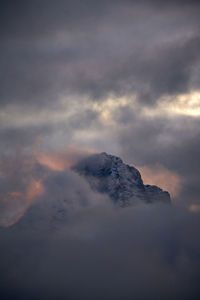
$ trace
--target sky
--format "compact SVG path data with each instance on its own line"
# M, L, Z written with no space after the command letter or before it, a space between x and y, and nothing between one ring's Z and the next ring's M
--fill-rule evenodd
M85 259L90 263L88 279L94 282L90 297L94 299L95 291L102 279L106 286L105 273L110 278L113 274L106 264L101 266L100 261L93 265L95 258L100 255L90 235L95 236L98 244L102 243L103 253L102 261L113 259L113 265L119 254L115 249L116 239L125 244L125 248L119 250L128 254L125 262L120 261L120 266L128 278L132 274L128 266L130 262L129 256L134 247L134 259L131 264L139 271L137 295L141 291L143 273L151 274L155 265L156 281L152 283L145 278L147 289L155 297L165 290L170 294L170 285L172 280L176 287L174 291L183 298L196 293L197 267L199 260L199 246L197 242L200 205L200 161L199 157L200 139L200 6L199 0L140 0L100 0L60 0L10 1L1 0L0 5L0 207L0 225L7 228L22 221L23 217L38 201L47 204L47 213L52 205L48 203L47 199L59 200L64 195L77 205L82 212L70 213L69 227L74 233L73 237L65 225L66 240L55 237L59 248L67 248L71 241L72 245L69 251L68 263L72 269L73 251L77 252L82 242ZM71 166L86 155L98 152L105 152L121 157L125 163L135 166L140 171L145 184L155 184L170 192L175 212L163 212L162 208L152 209L147 213L145 208L115 215L111 208L107 208L105 197L95 194L88 187L84 181L70 171ZM28 266L22 266L22 277L14 288L13 263L8 268L8 275L3 276L2 291L6 290L8 283L17 291L28 269L37 256L31 249L31 255L24 258ZM130 229L124 242L123 233L132 223L131 213L135 216L135 225L142 228L140 232L134 228L133 235L137 240L139 247L135 250ZM80 264L75 265L74 274L79 273L78 284L80 290L89 292L89 285L84 288L80 275L87 267L80 257ZM166 245L173 244L173 263L169 262L160 240L161 236L168 236ZM123 298L128 300L133 291L128 281L123 283L119 295L127 293ZM3 228L2 235L8 247L18 239L18 232L8 237ZM161 222L160 232L148 233L142 220L147 218L149 228L156 228L156 221ZM75 293L75 275L72 275L72 283L68 293L78 299L79 295ZM56 292L63 285L62 281L66 270L62 270L61 282L50 276L49 281L56 281ZM43 268L56 268L55 263L51 263L51 253L44 263ZM91 207L84 211L79 205L82 196ZM113 279L108 292L110 299L117 299L113 292L115 284ZM6 261L15 256L12 252L6 257L6 251L0 249ZM146 245L150 250L150 261L145 251L138 254ZM102 271L93 279L92 275L95 271L95 266ZM42 254L48 249L49 243L45 240ZM85 228L83 239L79 237L81 227ZM23 259L25 251L22 241L20 247ZM158 255L155 259L154 245L158 245ZM110 220L110 229L108 233L104 226ZM28 291L32 291L31 282L26 281ZM114 274L115 282L121 281L121 277ZM117 236L117 232L118 223L123 227ZM38 243L30 239L29 247ZM0 268L4 274L6 267L2 264ZM55 241L51 241L53 252L55 249ZM186 278L179 274L188 271ZM48 280L43 282L44 293ZM71 184L62 185L64 179ZM57 250L57 258L63 250ZM156 291L155 282L160 286ZM101 229L106 235L101 237ZM137 261L137 256L139 261L143 261L142 266ZM161 262L164 258L165 263L164 268ZM115 257L110 258L113 250ZM14 299L11 293L8 299ZM180 221L183 225L182 232L180 226ZM146 241L146 234L151 237ZM57 267L62 265L62 258ZM39 266L40 274L44 271ZM78 185L81 190L75 191ZM140 298L145 299L145 294Z

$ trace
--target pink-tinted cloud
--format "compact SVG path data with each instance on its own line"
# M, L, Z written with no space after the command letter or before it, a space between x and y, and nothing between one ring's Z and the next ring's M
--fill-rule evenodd
M73 145L67 146L61 149L49 151L38 151L38 144L36 149L34 149L33 152L25 155L22 148L21 151L17 151L16 155L12 158L5 158L0 161L1 170L0 174L6 184L4 190L0 195L0 225L5 227L13 225L20 219L35 200L45 192L43 184L44 179L51 174L52 171L63 171L70 167L83 157L94 152L93 150L87 149L81 149ZM37 172L37 166L38 164L47 168Z
M200 211L200 205L198 204L192 204L191 206L190 204L189 211L190 211L194 213L199 213Z
M74 145L70 145L70 146L65 147L56 151L36 151L35 153L35 157L36 159L40 164L45 166L52 170L57 171L63 171L68 168L75 164L78 160L89 154L94 153L94 150L83 148L85 149L81 149Z
M179 194L181 189L181 179L179 175L173 171L169 170L163 166L159 164L154 165L137 167L141 173L141 174L144 184L156 185L163 189L164 190L168 191L172 197L172 198L176 198Z

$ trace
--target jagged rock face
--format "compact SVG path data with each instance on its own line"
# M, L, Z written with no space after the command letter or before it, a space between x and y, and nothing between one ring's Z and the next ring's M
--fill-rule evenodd
M124 164L122 160L118 157L104 153L96 154L92 155L82 160L73 167L73 171L74 170L87 179L91 187L99 192L108 194L110 198L121 206L126 206L141 201L148 203L151 203L159 201L166 203L170 203L171 202L169 193L163 190L156 186L144 185L139 171L135 167Z
M171 202L169 193L162 190L156 186L144 185L139 171L134 167L124 164L122 160L118 157L106 154L105 153L91 155L79 161L72 169L78 174L69 171L65 173L52 175L52 178L46 179L45 186L47 187L46 194L40 200L30 207L20 221L9 229L14 232L20 230L37 232L40 231L55 231L68 221L68 217L73 210L73 206L83 207L87 201L87 196L91 199L96 196L101 201L101 195L95 195L93 191L97 191L106 194L117 205L123 207L138 203L147 203L160 202L169 203ZM85 183L84 178L89 182L90 187ZM0 231L3 230L0 226ZM70 181L73 176L75 177Z

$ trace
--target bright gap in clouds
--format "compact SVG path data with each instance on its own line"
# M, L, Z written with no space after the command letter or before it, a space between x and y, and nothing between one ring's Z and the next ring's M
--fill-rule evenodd
M159 116L163 114L172 115L172 116L177 115L183 115L193 117L199 117L200 115L200 91L194 91L187 94L180 94L176 96L166 96L161 98L156 107L152 108L147 107L143 108L143 111L144 115L152 117Z
M111 125L115 123L114 116L115 112L123 107L127 107L134 112L136 112L144 117L152 117L169 116L183 115L193 117L200 117L200 91L193 91L186 94L180 94L176 96L164 96L158 101L156 106L143 106L137 98L136 94L128 95L121 97L111 95L107 98L101 101L92 101L86 98L82 99L82 109L84 113L90 111L98 114L99 118L99 121L106 125ZM73 97L70 99L66 97L63 97L57 100L58 105L54 108L45 108L38 111L25 106L21 107L17 107L9 105L0 112L0 125L4 128L21 128L25 126L32 126L50 124L58 124L69 120L73 120L80 113L79 97Z
M169 116L183 115L191 117L200 117L200 91L194 91L186 94L180 94L176 96L167 96L163 97L159 100L157 105L152 107L150 106L141 106L141 104L138 100L136 95L132 95L120 97L112 96L112 95L103 101L99 102L95 102L90 108L99 114L99 118L103 123L108 125L112 125L115 121L113 117L116 111L124 107L127 107L134 112L137 111L137 113L145 117L155 117L166 116L171 117Z

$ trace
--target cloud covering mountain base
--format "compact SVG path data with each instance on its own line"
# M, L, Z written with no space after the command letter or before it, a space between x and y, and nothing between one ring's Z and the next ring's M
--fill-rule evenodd
M200 162L199 157L200 137L200 0L84 0L20 0L16 1L0 0L0 9L0 156L0 299L5 300L114 300L200 300L199 280L200 276L200 219ZM113 204L115 195L125 198L124 179L118 186L116 177L103 187L117 193L98 193L99 189L91 188L87 181L69 168L90 153L99 153L103 151L120 157L130 166L134 165L141 173L145 185L155 185L170 193L172 204L134 202L134 206L122 207ZM93 188L100 179L93 178Z
M26 227L17 230L12 227L0 230L1 244L0 248L1 254L0 271L3 275L1 278L0 289L4 299L134 299L199 299L200 294L199 285L200 267L199 252L200 248L199 235L200 222L199 215L161 204L157 205L140 206L117 209L107 203L103 203L68 211L68 215L65 221L53 231L31 230Z
M88 182L68 168L67 170L61 172L53 170L43 182L44 192L29 208L21 219L14 225L7 228L0 227L0 236L1 240L0 251L1 255L0 266L1 279L0 288L3 299L78 299L122 299L126 300L131 299L145 300L154 299L181 299L185 300L194 299L199 299L200 293L199 285L200 267L200 249L199 232L200 224L199 213L192 212L174 205L167 205L161 202L146 205L142 202L136 205L123 208L115 205L105 193L101 194L91 189Z

